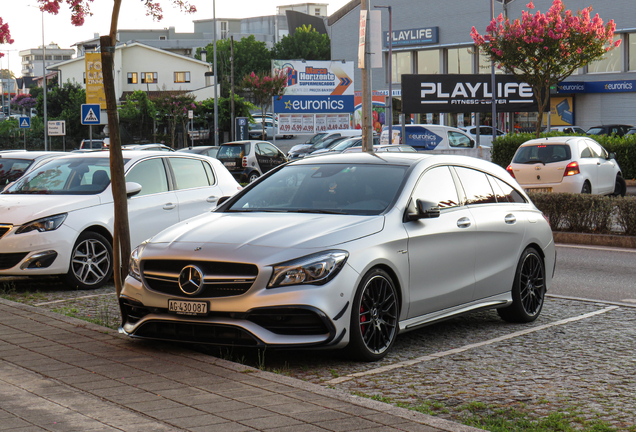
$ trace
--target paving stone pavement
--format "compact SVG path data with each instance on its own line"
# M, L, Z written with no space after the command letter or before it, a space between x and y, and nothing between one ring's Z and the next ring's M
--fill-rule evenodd
M474 428L298 380L233 363L173 345L128 339L110 329L23 304L0 299L0 431L26 432L35 431L194 431L277 431L411 431L415 432L478 431Z

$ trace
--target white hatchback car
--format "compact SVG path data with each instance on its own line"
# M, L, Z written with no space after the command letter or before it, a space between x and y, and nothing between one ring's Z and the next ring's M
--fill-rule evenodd
M130 273L121 292L122 332L134 337L236 346L347 349L352 357L368 361L384 357L400 333L471 311L496 308L504 321L529 322L538 318L555 269L555 248L549 223L502 167L473 157L400 152L340 154L307 158L278 167L212 211L171 227L141 245L132 252Z
M536 139L525 142L517 150L507 170L527 192L558 192L581 193L624 196L626 192L626 184L614 155L609 153L597 142L591 138L576 136L563 136Z
M112 239L114 212L110 181L109 152L72 154L55 159L28 173L7 188L0 196L0 275L36 276L41 275L63 275L69 285L83 289L97 288L107 282L112 272ZM233 195L241 188L220 162L209 157L189 154L140 151L124 151L131 243L133 247L171 225L213 209L220 197Z

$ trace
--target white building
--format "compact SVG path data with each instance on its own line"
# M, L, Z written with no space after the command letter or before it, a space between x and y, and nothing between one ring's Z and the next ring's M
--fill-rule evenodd
M115 90L118 101L124 100L126 96L136 90L141 90L149 92L166 91L180 91L194 94L200 101L214 96L213 77L210 71L212 67L209 63L139 43L117 45L115 50L114 63ZM61 71L61 82L69 81L80 83L85 89L85 57L79 57L75 59L57 64L56 68Z
M75 53L75 49L62 49L56 44L49 44L42 48L42 46L35 48L19 51L22 61L21 76L43 76L43 62L47 68L61 62L71 60Z

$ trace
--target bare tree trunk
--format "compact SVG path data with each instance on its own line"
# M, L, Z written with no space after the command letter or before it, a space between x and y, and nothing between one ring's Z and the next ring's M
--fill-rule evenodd
M113 73L114 67L115 38L119 12L122 0L114 0L113 12L112 16L110 34L100 38L104 83L104 88L106 100L108 121L110 134L110 158L111 186L114 203L113 270L117 297L121 293L123 277L128 274L129 258L131 251L127 204L123 157L121 149L121 142L117 112L117 105Z
M541 132L543 121L543 113L546 112L546 109L549 99L550 86L547 86L543 89L535 88L535 93L537 98L538 108L538 116L536 124L535 137L539 138Z

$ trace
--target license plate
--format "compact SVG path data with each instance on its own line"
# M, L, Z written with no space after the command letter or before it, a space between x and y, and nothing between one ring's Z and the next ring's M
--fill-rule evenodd
M228 167L232 167L236 166L236 163L234 162L224 162L224 166Z
M208 312L208 302L190 301L176 300L170 299L168 302L168 311L173 312L177 314L188 315L206 315Z
M552 192L552 188L550 187L546 187L544 188L527 188L525 189L526 193L530 193L535 192L535 193L548 192Z

